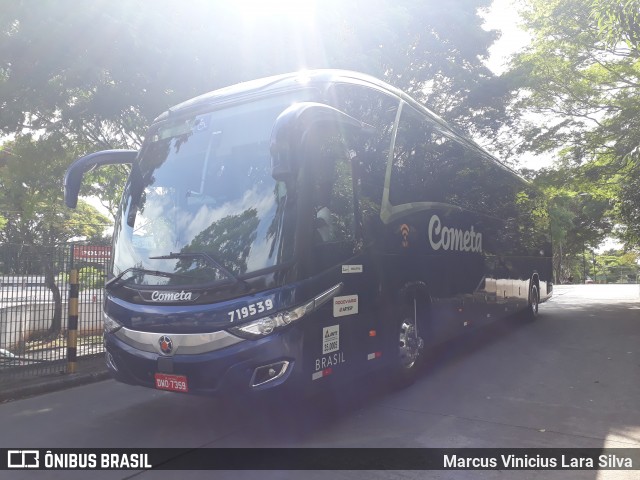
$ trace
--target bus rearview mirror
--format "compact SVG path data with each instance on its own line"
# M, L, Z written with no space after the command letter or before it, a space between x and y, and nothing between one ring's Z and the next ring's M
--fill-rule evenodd
M72 163L65 173L64 182L64 197L65 205L70 208L76 208L80 188L82 183L83 175L87 172L99 167L106 165L128 164L132 164L138 152L134 150L105 150L84 156Z
M273 178L278 181L290 182L297 174L299 167L299 158L304 137L309 128L324 124L343 130L353 130L363 133L370 134L375 131L374 127L360 121L335 108L325 104L310 102L302 102L293 105L284 110L278 117L274 123L271 135L270 145L271 163L271 173Z

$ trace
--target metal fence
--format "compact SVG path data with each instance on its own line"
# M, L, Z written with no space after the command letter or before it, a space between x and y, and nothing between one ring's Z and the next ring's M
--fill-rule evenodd
M77 357L103 353L102 334L102 307L105 272L110 256L110 246L68 245L53 247L44 247L1 244L0 249L0 383L19 378L62 372L66 369L67 352L69 277L71 267L79 270L78 326Z

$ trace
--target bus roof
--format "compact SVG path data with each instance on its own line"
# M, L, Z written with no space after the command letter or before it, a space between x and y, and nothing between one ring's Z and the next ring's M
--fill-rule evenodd
M399 97L410 98L400 90L372 76L352 71L332 69L323 69L294 72L248 81L225 87L206 93L175 105L157 117L154 122L160 121L174 115L185 113L190 110L228 101L235 101L239 98L245 98L264 94L268 92L285 91L303 87L336 82L355 83L376 87Z
M349 83L372 87L386 92L403 100L407 103L428 113L442 128L451 132L470 147L476 149L513 174L526 183L530 183L517 172L490 154L476 142L457 128L449 124L438 115L403 91L373 76L353 71L337 69L318 69L293 72L248 81L221 88L190 99L171 107L156 118L153 123L213 105L237 102L271 93L282 92L300 89L306 86L310 88L331 83Z

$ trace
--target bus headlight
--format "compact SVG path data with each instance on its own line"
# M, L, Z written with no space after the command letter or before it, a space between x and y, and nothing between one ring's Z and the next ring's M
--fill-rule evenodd
M278 329L283 328L299 320L312 312L331 299L341 291L343 284L340 283L317 296L312 300L300 306L273 314L229 329L231 333L245 339L257 339L269 335Z
M230 332L242 338L251 339L257 339L268 335L272 333L276 330L284 327L302 318L314 310L314 302L312 301L306 304L290 310L280 312L230 329Z
M112 318L105 313L103 311L103 318L104 332L107 333L113 333L122 328L122 325Z

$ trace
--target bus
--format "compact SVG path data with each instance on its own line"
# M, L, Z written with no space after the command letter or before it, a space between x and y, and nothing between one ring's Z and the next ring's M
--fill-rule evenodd
M161 114L151 125L140 150L106 150L78 158L65 174L65 204L74 209L85 172L109 164L131 165L116 221L104 305L104 340L108 369L118 381L162 390L205 395L241 395L292 388L312 391L377 370L402 386L412 382L427 351L438 344L516 312L535 319L539 305L551 296L553 285L549 220L543 196L523 179L402 91L367 75L347 71L317 70L266 78L217 90L180 104Z

